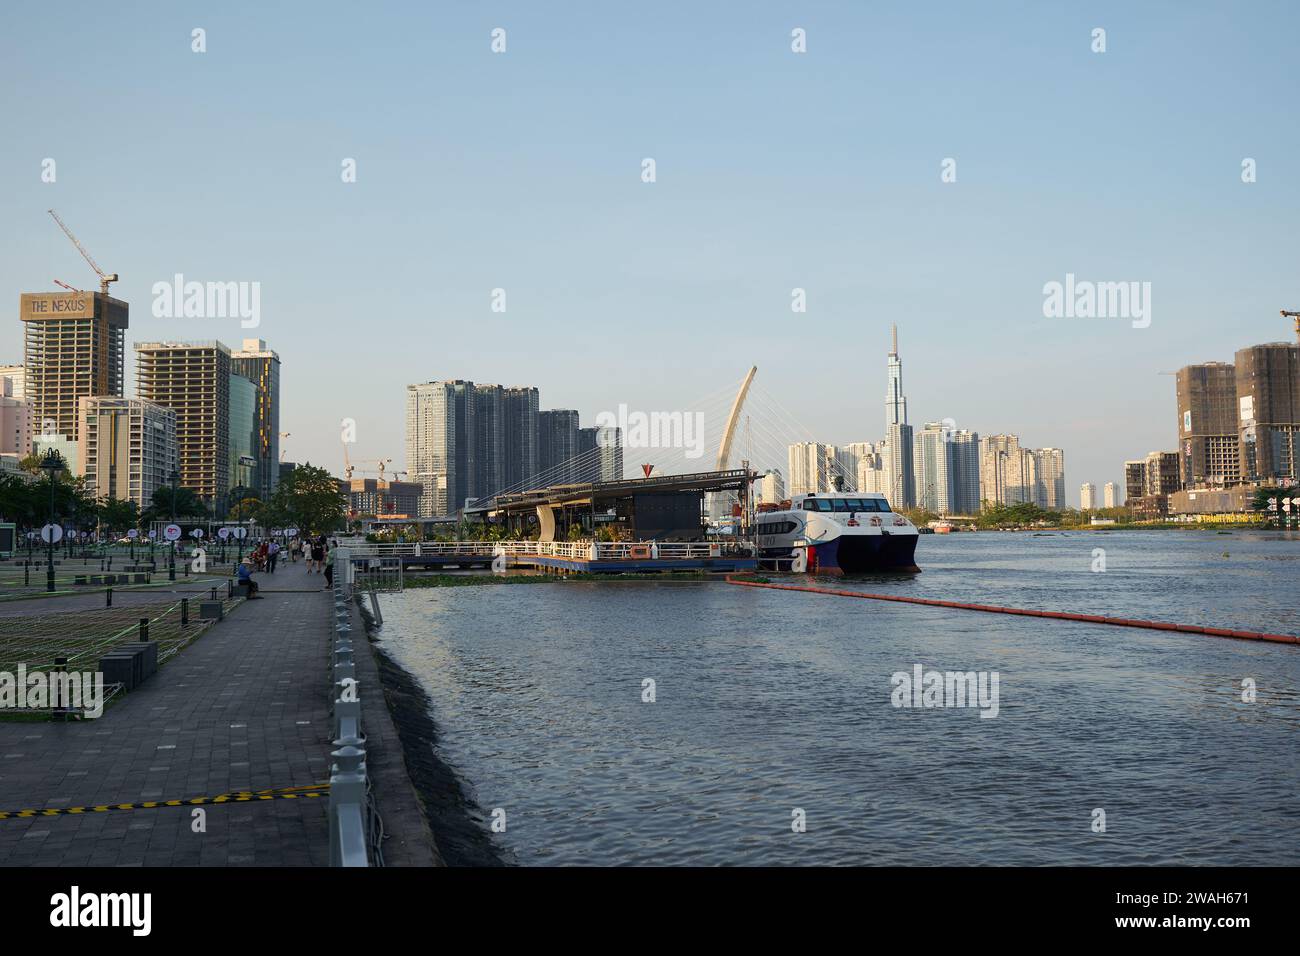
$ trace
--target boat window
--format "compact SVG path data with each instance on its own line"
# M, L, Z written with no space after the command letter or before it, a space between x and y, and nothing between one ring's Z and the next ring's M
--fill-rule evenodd
M817 499L806 499L803 504L804 508L809 511L821 511L823 502Z

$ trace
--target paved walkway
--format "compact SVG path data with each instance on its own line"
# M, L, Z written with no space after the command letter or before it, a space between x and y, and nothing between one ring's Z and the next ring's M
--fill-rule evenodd
M282 566L275 576L259 575L266 598L244 603L140 687L109 708L100 720L67 723L0 721L0 810L127 803L218 795L231 790L280 788L324 782L328 775L329 736L327 655L332 603L319 574L307 575L302 564ZM0 820L0 865L93 866L326 865L328 861L327 798L220 804L206 809L206 833L193 832L191 806Z

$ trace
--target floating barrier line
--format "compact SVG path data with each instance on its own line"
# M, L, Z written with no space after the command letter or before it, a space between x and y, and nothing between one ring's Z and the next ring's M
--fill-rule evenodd
M255 791L234 791L218 795L134 803L113 803L101 805L9 811L0 811L0 819L45 817L89 813L170 807L218 805L235 802L264 801L279 799L318 798L328 795L330 785L326 783L312 785Z
M786 585L740 580L728 575L725 583L742 586L811 593L957 609L1084 622L1129 627L1206 635L1218 637L1288 644L1300 644L1300 636L1287 635L1114 617L1016 608L904 596L842 590L800 585Z

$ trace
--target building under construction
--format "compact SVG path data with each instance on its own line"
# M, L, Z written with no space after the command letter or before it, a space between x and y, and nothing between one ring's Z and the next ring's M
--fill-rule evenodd
M104 293L71 291L56 293L23 293L20 298L20 316L24 329L25 395L33 404L34 425L41 433L61 435L74 442L80 438L79 399L94 396L119 396L123 395L125 340L129 309L127 303Z
M1235 355L1235 378L1239 416L1240 468L1242 480L1269 483L1295 481L1300 475L1297 444L1300 440L1300 345L1279 342L1254 346L1237 351Z

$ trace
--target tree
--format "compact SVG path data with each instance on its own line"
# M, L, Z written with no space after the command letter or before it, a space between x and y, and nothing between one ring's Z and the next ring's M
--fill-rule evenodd
M175 507L174 512L177 518L203 518L207 516L207 509L203 502L192 489L181 487L175 489ZM146 510L145 518L149 520L171 520L173 513L173 490L170 484L158 487L153 494L150 507Z
M343 525L345 513L345 501L340 492L339 481L326 470L306 464L297 467L281 480L271 501L263 507L261 515L264 526L296 526L303 533L315 534L335 531Z
M98 517L104 528L112 532L124 531L137 526L139 521L139 510L135 501L107 498L98 504Z

